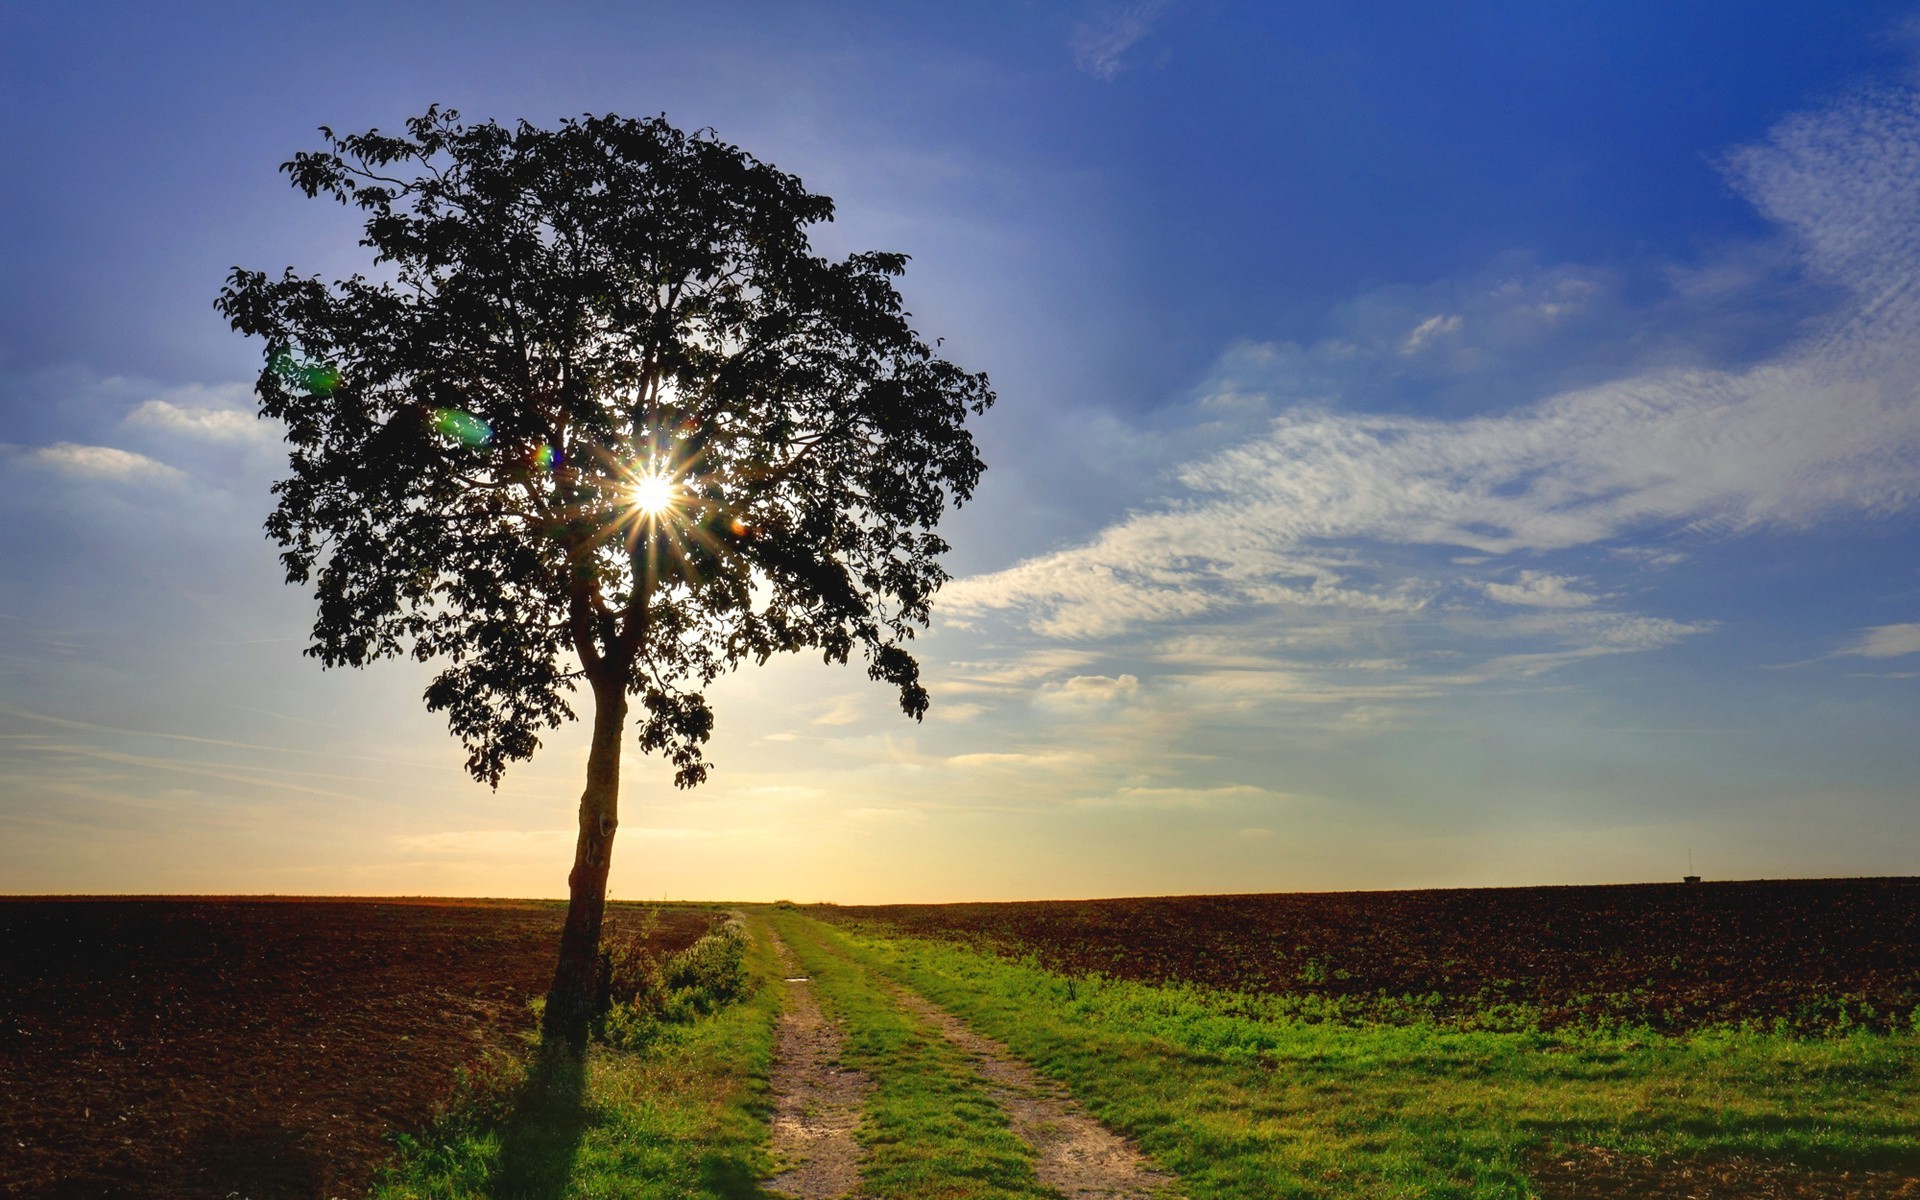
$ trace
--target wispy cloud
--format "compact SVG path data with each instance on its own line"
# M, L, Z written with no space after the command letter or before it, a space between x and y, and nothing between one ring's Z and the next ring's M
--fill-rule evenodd
M818 726L845 726L859 723L869 717L868 696L850 693L831 698L822 705L820 712L811 719L812 724Z
M1464 320L1459 314L1443 314L1430 317L1422 321L1410 332L1401 348L1402 354L1414 354L1439 339L1460 331Z
M1229 785L1209 788L1125 786L1081 797L1073 801L1076 807L1099 808L1128 808L1174 810L1203 810L1260 804L1270 806L1298 803L1297 799L1287 794L1249 785Z
M1541 571L1521 570L1512 583L1490 581L1482 584L1482 590L1491 599L1510 605L1547 608L1581 608L1594 604L1597 598L1574 588L1578 580Z
M1127 52L1151 32L1155 23L1169 7L1167 0L1141 0L1135 3L1099 12L1077 26L1070 45L1075 64L1080 70L1101 80L1112 81L1125 69Z
M1899 623L1863 629L1852 643L1835 652L1839 655L1873 658L1893 658L1920 653L1920 623Z
M134 481L170 481L184 479L184 472L141 454L113 447L66 442L58 442L32 451L25 456L28 462L70 475L99 480Z
M213 440L275 442L282 436L278 423L262 421L251 411L231 407L176 404L168 400L156 398L145 401L127 416L126 425Z
M1095 675L1077 675L1045 685L1039 695L1041 701L1054 707L1077 711L1107 708L1126 703L1138 695L1141 683L1136 675L1124 673L1117 676Z
M1909 509L1919 497L1920 290L1910 286L1920 263L1920 109L1905 97L1864 101L1783 125L1769 142L1731 156L1729 170L1761 210L1798 233L1811 270L1846 286L1853 299L1814 333L1757 365L1737 370L1667 369L1564 392L1509 412L1463 419L1341 412L1309 406L1283 411L1255 436L1175 471L1184 493L1123 519L1086 543L951 585L945 602L963 617L999 609L1023 612L1036 631L1052 637L1111 637L1142 627L1280 606L1408 616L1464 585L1500 603L1550 608L1590 608L1596 598L1543 571L1502 577L1501 560L1607 546L1656 532L1698 537L1810 526L1839 516L1882 515ZM1396 553L1425 550L1472 550L1492 565L1449 578L1393 565ZM1673 623L1661 637L1698 626Z

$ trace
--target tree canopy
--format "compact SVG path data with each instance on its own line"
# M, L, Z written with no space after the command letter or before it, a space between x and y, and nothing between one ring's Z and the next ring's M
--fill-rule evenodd
M235 269L216 304L236 330L266 341L259 408L286 425L291 467L268 523L291 581L313 587L319 604L308 653L335 667L406 654L442 665L424 697L468 747L467 770L491 785L565 719L584 680L601 706L637 698L639 744L672 760L681 787L703 781L712 715L701 688L742 662L809 648L842 663L857 652L916 719L929 705L909 644L944 579L937 520L971 494L984 467L964 422L994 401L987 380L937 357L911 328L894 283L906 256L864 252L834 262L812 251L807 228L832 218L832 202L707 131L685 134L661 118L583 117L549 128L463 123L455 111L432 108L396 134L335 135L283 166L298 189L363 209L375 274L336 281Z

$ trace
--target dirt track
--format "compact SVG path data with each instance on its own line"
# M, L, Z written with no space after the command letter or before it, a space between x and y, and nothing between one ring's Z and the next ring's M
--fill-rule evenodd
M836 1024L825 1017L789 948L768 931L785 977L786 998L778 1029L776 1059L771 1084L775 1106L771 1134L773 1155L784 1169L766 1184L771 1192L798 1200L833 1200L854 1194L860 1185L860 1147L854 1136L871 1084L863 1073L838 1067L843 1038Z
M901 1004L970 1056L978 1074L989 1084L993 1098L1007 1116L1014 1132L1034 1149L1036 1178L1069 1200L1145 1200L1168 1193L1174 1179L1151 1168L1138 1148L1094 1119L1060 1087L1044 1079L1004 1045L973 1030L961 1020L904 987L895 992Z

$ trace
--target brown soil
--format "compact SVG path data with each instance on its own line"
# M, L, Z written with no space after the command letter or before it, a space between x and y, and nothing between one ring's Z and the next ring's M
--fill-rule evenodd
M775 1102L772 1130L772 1153L784 1169L766 1184L770 1192L798 1200L836 1200L853 1194L860 1187L860 1148L853 1135L872 1084L864 1073L838 1067L843 1040L839 1029L825 1017L788 947L769 930L767 935L783 969L786 994L778 1028L772 1084Z
M549 983L563 908L536 901L105 900L0 900L0 1197L40 1200L222 1198L314 1200L360 1194L391 1151L387 1133L420 1129L453 1092L458 1071L478 1067L491 1053L516 1051L531 1020L526 1002ZM667 909L653 943L669 953L704 935L712 920L706 912Z
M1582 1146L1542 1157L1534 1164L1533 1178L1543 1200L1920 1200L1920 1179L1897 1172L1831 1170L1742 1157L1722 1159L1661 1160Z
M993 1098L1007 1115L1015 1133L1035 1148L1035 1173L1040 1183L1061 1193L1068 1200L1143 1200L1172 1195L1173 1177L1151 1169L1138 1149L1091 1117L1058 1086L1038 1076L1003 1044L972 1030L959 1019L909 990L895 989L900 1005L928 1023L972 1058L976 1072L989 1083Z
M1882 1029L1904 1026L1920 1001L1920 878L1868 879L1144 898L1138 899L814 908L815 916L914 935L949 938L1012 955L1035 954L1051 969L1156 982L1182 981L1300 998L1302 1015L1312 1016L1330 1001L1365 1015L1481 1019L1502 1002L1533 1006L1545 1026L1597 1019L1642 1023L1667 1031L1753 1019L1818 1030L1852 1022Z

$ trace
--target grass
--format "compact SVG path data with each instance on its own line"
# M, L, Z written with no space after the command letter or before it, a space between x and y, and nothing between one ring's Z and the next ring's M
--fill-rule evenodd
M842 1022L845 1039L843 1064L867 1073L875 1085L858 1135L865 1149L863 1196L879 1200L1050 1200L1057 1195L1034 1179L1032 1149L1010 1131L1006 1119L966 1062L966 1056L926 1023L901 1009L875 974L841 952L842 944L829 929L807 918L776 910L769 916L808 974L824 1012Z
M1716 1029L1673 1038L1641 1030L1470 1030L1423 1023L1373 1024L1302 1020L1260 997L1062 975L949 944L863 935L788 918L781 926L811 943L811 961L854 964L909 985L1009 1046L1182 1178L1182 1189L1195 1200L1265 1197L1404 1197L1519 1200L1534 1194L1526 1179L1531 1158L1561 1147L1587 1145L1657 1157L1748 1155L1822 1167L1920 1169L1920 1036L1855 1031L1822 1039L1758 1029Z
M1920 1170L1920 1031L1838 1030L1824 1037L1764 1028L1717 1028L1673 1037L1635 1028L1473 1028L1433 1021L1308 1019L1276 999L1190 987L1073 977L948 943L849 931L776 907L749 916L742 999L715 1007L689 979L734 979L716 941L653 976L665 1018L628 1029L625 1050L596 1044L583 1064L557 1059L501 1064L424 1136L407 1140L375 1199L758 1198L768 1174L769 1079L781 990L766 931L775 928L807 972L823 1009L844 1026L844 1065L866 1072L875 1083L858 1134L865 1148L863 1200L1036 1200L1054 1195L1035 1180L1031 1148L1016 1137L964 1055L895 1000L898 985L921 992L1059 1081L1108 1126L1133 1137L1191 1200L1388 1197L1428 1200L1521 1200L1534 1196L1530 1169L1542 1156L1584 1146L1660 1160L1741 1157L1829 1170Z
M418 1138L400 1138L400 1157L372 1193L374 1200L544 1200L599 1198L626 1200L746 1200L764 1195L757 1181L767 1175L768 1084L779 995L767 982L776 971L764 939L755 938L744 947L751 986L741 1001L702 1013L690 1010L630 1051L594 1045L582 1063L558 1057L496 1063L488 1079L468 1087L438 1124Z

